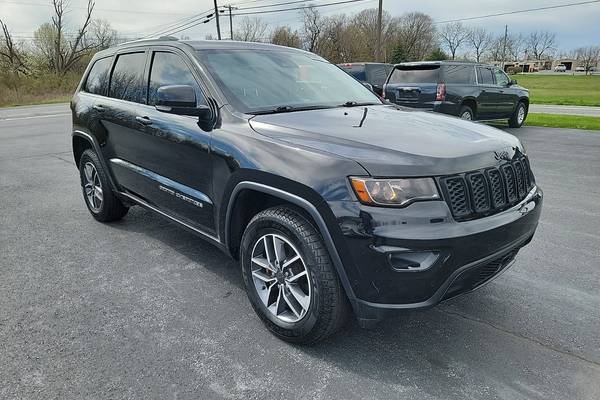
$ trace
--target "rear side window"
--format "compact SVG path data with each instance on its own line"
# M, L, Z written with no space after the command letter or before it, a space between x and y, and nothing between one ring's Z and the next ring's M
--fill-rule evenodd
M492 70L489 68L481 67L477 67L477 75L478 83L484 85L492 85L494 84L494 80Z
M110 84L109 97L135 102L141 102L143 91L143 76L145 64L145 53L140 53L122 54L118 56L111 78Z
M170 85L187 85L191 86L195 89L197 102L203 105L204 101L203 94L192 73L181 57L175 54L167 52L155 52L153 58L150 76L148 95L148 105L155 105L157 100L157 92L159 87Z
M389 83L395 84L398 83L438 83L439 75L439 66L419 66L415 67L400 67L395 69L390 77Z
M385 82L389 73L390 69L385 65L368 65L367 68L368 81L372 84L382 86Z
M343 66L342 69L349 74L355 78L360 81L366 81L367 79L365 71L365 66L363 65L353 65L351 66Z
M445 83L454 84L475 84L475 70L473 66L453 65L449 65L445 67L444 79L445 77Z
M106 95L108 87L110 73L109 69L111 65L112 61L111 57L101 59L97 60L93 65L88 75L84 89L86 92L101 95Z

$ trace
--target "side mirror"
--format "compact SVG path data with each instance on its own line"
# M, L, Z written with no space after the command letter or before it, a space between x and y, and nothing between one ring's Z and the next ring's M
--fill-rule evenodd
M508 84L508 86L518 85L517 84L517 80L513 79L511 79Z
M364 87L365 87L372 92L374 92L374 90L373 86L369 83L365 82L361 82Z
M199 117L202 120L207 120L211 118L212 114L210 107L203 105L197 106L197 103L195 90L192 86L186 85L169 85L169 86L160 86L157 91L157 101L155 106L158 111L180 115L195 116Z

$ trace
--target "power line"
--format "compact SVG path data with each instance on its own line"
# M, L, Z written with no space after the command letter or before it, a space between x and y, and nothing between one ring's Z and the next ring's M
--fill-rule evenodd
M541 11L545 10L562 8L582 5L595 3L599 3L600 0L592 0L590 1L586 1L559 5L534 8L514 11L491 14L473 17L462 18L458 19L441 21L434 22L434 24L443 24L448 23L465 21L502 16L511 15L536 11Z
M188 13L184 13L180 12L178 13L168 12L155 12L139 10L108 9L102 8L98 8L94 7L94 11L104 12L119 13L137 13L159 15L163 15L167 14L172 15L185 15ZM52 7L52 4L15 1L4 0L0 2L0 3L9 4L13 4L29 6L48 7ZM87 10L87 7L75 6L69 6L69 8L74 9L80 9Z
M304 6L281 9L275 10L268 10L249 12L235 13L234 16L247 15L265 14L270 13L283 12L288 11L305 9L312 8L317 8L343 4L366 1L368 0L345 0L343 1L338 1L333 3Z
M189 21L176 24L168 28L160 30L144 36L143 39L150 37L156 36L160 36L171 35L205 22L208 18L207 23L211 17L214 17L214 13L210 14L211 10L207 10L202 13L194 15ZM202 21L197 24L193 23L200 21ZM194 24L187 27L184 26ZM183 29L178 29L184 27L186 28Z
M266 8L280 6L293 4L302 3L306 3L310 1L311 0L296 0L294 1L289 1L281 3L277 3L266 5L253 6L249 7L245 7L237 8L240 10L246 10L253 9Z

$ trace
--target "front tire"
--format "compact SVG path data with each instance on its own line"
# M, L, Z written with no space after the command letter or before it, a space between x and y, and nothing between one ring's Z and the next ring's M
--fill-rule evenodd
M523 102L519 102L516 109L514 113L508 121L509 127L514 128L520 128L524 123L527 116L528 110L526 104Z
M101 222L109 222L119 220L127 214L128 209L115 195L110 186L107 174L102 167L97 154L92 149L88 149L83 152L79 162L79 167L82 190L85 202L90 212L95 219Z
M331 335L344 325L348 312L348 301L321 236L312 223L295 208L280 206L262 211L251 220L242 237L240 260L245 287L250 303L267 328L274 334L285 341L296 343L311 343L319 341Z

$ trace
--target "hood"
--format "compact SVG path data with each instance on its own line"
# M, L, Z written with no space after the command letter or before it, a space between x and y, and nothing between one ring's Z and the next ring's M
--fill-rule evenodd
M255 116L249 122L252 128L260 134L298 146L332 154L354 160L359 163L373 176L423 176L446 175L474 170L496 165L501 160L523 151L519 140L514 136L492 127L434 113L401 109L394 106L377 105L373 106L316 110Z

